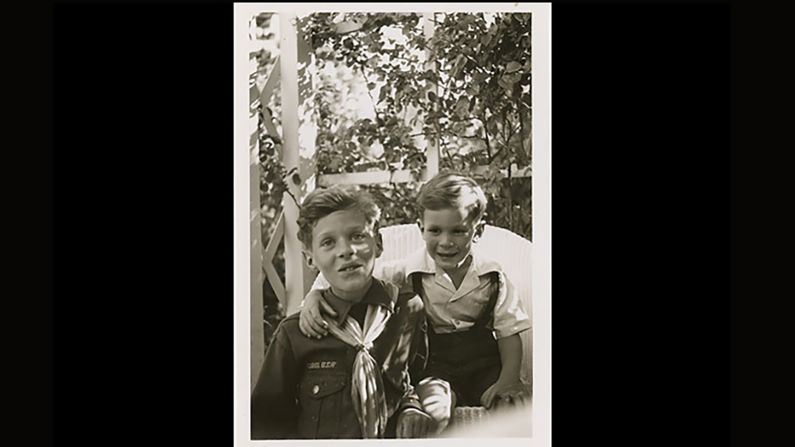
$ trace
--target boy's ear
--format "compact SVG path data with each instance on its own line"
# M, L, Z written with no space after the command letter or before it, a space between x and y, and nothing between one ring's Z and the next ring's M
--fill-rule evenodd
M383 251L383 239L380 231L376 230L375 240L376 244L376 258L380 257Z
M481 220L475 224L474 230L473 241L477 242L482 235L484 231L486 223L484 220Z
M317 270L316 266L314 264L313 259L311 253L305 250L302 250L302 254L304 258L304 260L307 266L311 269Z
M424 228L423 223L421 219L418 219L416 222L421 232L425 231L424 230Z

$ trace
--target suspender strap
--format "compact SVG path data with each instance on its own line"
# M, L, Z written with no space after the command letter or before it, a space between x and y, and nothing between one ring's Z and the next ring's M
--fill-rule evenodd
M490 278L489 293L490 295L488 304L482 312L474 324L477 327L487 327L490 323L493 328L494 309L500 288L503 287L500 274L496 272L490 272L489 276Z
M409 371L412 382L416 385L420 379L425 378L425 370L427 366L429 358L429 346L428 333L433 331L430 327L430 320L425 313L421 319L414 332L411 351L409 358ZM424 293L422 289L422 283L420 275L416 273L409 274L414 294L419 295L424 301Z

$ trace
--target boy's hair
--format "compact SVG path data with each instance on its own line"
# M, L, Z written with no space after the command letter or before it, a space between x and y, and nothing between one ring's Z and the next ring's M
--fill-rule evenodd
M420 188L418 200L420 219L426 209L435 211L452 208L463 208L468 211L471 223L478 223L486 213L487 199L481 187L471 178L456 171L449 171L438 174Z
M299 229L298 238L307 250L312 248L312 232L315 225L320 219L337 211L350 210L356 210L362 213L367 224L373 226L374 236L378 236L378 224L381 213L380 208L369 193L355 186L345 185L336 185L326 188L317 188L306 197L301 205L297 221Z

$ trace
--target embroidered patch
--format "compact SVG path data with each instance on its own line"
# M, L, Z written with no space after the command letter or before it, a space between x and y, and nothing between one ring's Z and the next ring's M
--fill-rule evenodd
M310 362L306 364L307 369L332 369L336 368L337 361L321 361L319 362Z

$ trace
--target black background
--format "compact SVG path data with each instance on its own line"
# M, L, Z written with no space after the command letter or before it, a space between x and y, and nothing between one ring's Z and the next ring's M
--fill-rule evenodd
M738 441L751 432L739 418L730 424L730 305L743 283L730 264L730 218L738 216L730 195L732 147L736 147L730 113L732 69L729 7L725 4L601 5L559 3L552 9L553 311L553 439L562 446L584 441L614 445L727 445L731 432ZM54 284L54 335L37 331L48 348L55 346L55 435L82 445L157 443L230 445L232 437L233 229L232 5L168 4L126 6L57 4L54 10L54 149L37 173L46 174L53 160L52 198L54 202L54 267L52 281L38 273L34 285L49 297ZM40 416L31 435L48 440L51 419ZM46 397L50 378L43 378L36 388ZM50 239L38 238L45 253ZM763 433L752 432L758 446Z

